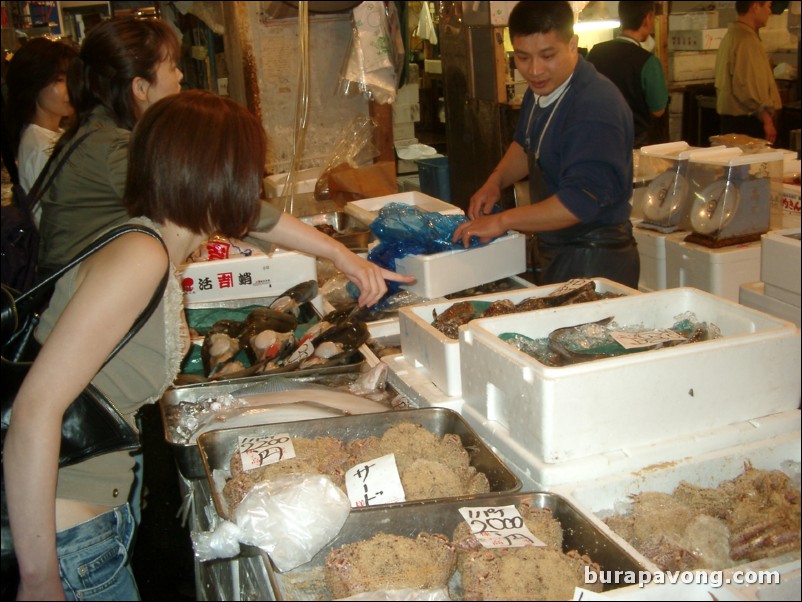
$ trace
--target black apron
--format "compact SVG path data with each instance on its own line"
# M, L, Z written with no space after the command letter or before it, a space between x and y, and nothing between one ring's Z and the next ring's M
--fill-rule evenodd
M576 278L606 278L637 289L639 277L639 256L630 221L615 225L589 224L579 224L560 230L537 233L533 250L532 265L536 284L543 285L564 282ZM527 144L530 203L535 204L544 200L550 196L539 162L540 148L545 134L570 85L558 99L544 127L534 151L531 144ZM530 114L527 129L529 135L532 118L537 102Z

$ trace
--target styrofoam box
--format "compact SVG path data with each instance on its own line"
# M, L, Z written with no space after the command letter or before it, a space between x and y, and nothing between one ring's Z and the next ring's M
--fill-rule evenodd
M562 287L563 283L506 292L487 294L468 298L422 304L399 309L399 322L402 351L406 359L430 378L434 384L448 396L461 396L460 355L459 341L448 337L431 325L434 310L439 315L456 303L464 301L482 301L489 302L505 299L517 303L530 297L544 297ZM614 293L623 295L638 294L638 291L603 278L593 280L598 293Z
M798 327L802 326L802 309L797 305L792 305L766 294L765 289L765 283L761 282L754 282L741 285L739 295L739 304L767 313L771 315L794 323Z
M777 413L743 422L716 427L704 432L675 436L669 432L662 441L638 446L622 446L607 452L556 463L546 463L532 451L526 441L517 441L512 438L508 430L498 423L489 420L473 407L464 404L461 414L477 433L518 475L533 490L552 490L569 484L593 480L604 476L619 475L653 465L675 461L681 457L696 456L716 450L754 442L790 432L799 428L800 410L794 410Z
M717 50L723 38L727 31L727 28L715 28L713 29L689 30L670 30L668 38L668 46L669 50L686 50L690 51L707 50Z
M696 52L688 51L676 51L671 55L669 63L670 67L670 73L672 81L688 81L712 79L714 75L716 54L716 51L700 51Z
M684 231L667 234L662 232L641 227L635 221L633 231L637 245L640 261L640 273L638 287L641 292L649 292L665 289L667 284L666 269L666 246L665 242L667 237L683 238L689 234Z
M295 180L294 185L295 193L309 193L314 192L316 183L323 171L323 167L316 167L298 171L295 175ZM276 198L282 196L287 183L288 173L285 172L271 175L265 178L265 193L268 198Z
M669 30L691 30L713 28L719 28L719 16L717 11L702 11L683 13L673 13L669 15Z
M407 361L403 353L381 358L383 362L389 366L388 381L396 390L404 395L418 407L441 407L455 411L461 414L464 403L461 397L455 397L449 396L435 386L430 379L411 363Z
M474 320L460 330L462 394L466 404L507 430L513 439L550 464L658 441L797 408L800 398L800 331L793 324L696 289L681 288L538 311ZM546 338L553 330L613 317L620 326L637 325L647 329L670 328L684 312L692 312L696 319L719 327L721 338L603 359L562 367L548 367L499 338L500 333L515 332L534 339Z
M571 486L557 488L556 492L570 500L600 529L607 533L633 555L654 571L659 569L607 526L602 519L626 508L631 501L631 495L643 492L656 492L671 493L683 481L704 488L716 487L723 481L733 479L743 473L745 464L749 462L754 468L768 470L782 470L798 481L800 456L800 430L744 445L717 450L697 457L687 457L676 462L654 466L625 474L608 477ZM782 568L784 573L791 573L793 568L798 570L800 566L799 554L790 553L781 556L741 564L723 571L725 577L735 570L768 570ZM772 596L771 589L767 589L768 597L759 599L784 599Z
M427 299L432 299L507 277L526 272L526 259L525 236L517 232L510 232L485 245L468 249L461 249L426 255L409 255L396 260L397 272L417 277L415 283L401 286L411 292Z
M802 243L799 238L801 230L797 228L793 229L770 231L761 237L761 263L760 280L767 285L766 294L786 303L799 307L802 290L801 278L802 268Z
M759 241L751 243L718 248L710 248L693 243L685 242L682 237L668 237L665 242L666 246L666 288L685 287L694 287L733 301L737 303L739 296L739 289L742 284L760 280L760 265L761 245Z
M412 191L383 196L351 201L345 205L345 212L355 217L364 224L370 224L377 216L381 208L392 202L401 203L416 207L423 211L436 212L448 215L460 215L464 212L457 206L417 191Z
M183 266L181 278L185 304L214 301L275 296L299 283L317 279L316 257L293 251L276 251L271 254L220 260L192 263Z

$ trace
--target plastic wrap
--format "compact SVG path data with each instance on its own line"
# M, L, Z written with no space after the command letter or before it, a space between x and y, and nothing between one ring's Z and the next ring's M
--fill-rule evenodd
M350 46L340 73L339 93L346 96L361 94L369 100L382 104L393 103L396 98L396 91L404 65L405 53L402 35L402 30L395 4L375 1L365 1L353 9L353 32Z
M327 476L297 474L279 477L257 484L243 499L237 507L235 514L237 526L241 529L240 542L254 545L268 553L276 568L283 573L307 562L339 533L350 512L350 500Z

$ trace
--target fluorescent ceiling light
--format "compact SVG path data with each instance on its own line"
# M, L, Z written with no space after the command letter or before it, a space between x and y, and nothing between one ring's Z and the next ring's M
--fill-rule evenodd
M574 33L608 29L612 29L620 27L620 21L616 20L606 20L602 21L585 21L574 23Z

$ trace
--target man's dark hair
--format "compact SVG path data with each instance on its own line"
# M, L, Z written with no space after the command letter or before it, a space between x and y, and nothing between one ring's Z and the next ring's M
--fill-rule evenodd
M750 9L752 4L763 4L766 2L754 1L735 1L735 8L737 15L744 15L748 13Z
M618 3L618 14L622 30L636 30L640 28L644 20L648 14L655 11L655 6L653 1L626 1Z
M539 2L521 1L511 11L508 22L510 38L517 36L528 36L534 34L542 34L554 31L563 41L568 42L573 36L574 15L569 2L537 1Z

